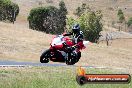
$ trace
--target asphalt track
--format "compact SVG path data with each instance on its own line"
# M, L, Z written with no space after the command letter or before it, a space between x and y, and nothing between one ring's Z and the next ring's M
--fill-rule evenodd
M79 67L79 65L74 64L76 65L66 65L65 63L61 63L57 62L56 64L56 62L42 63L36 62L38 63L32 62L22 62L18 61L20 62L16 61L2 60L0 60L0 67L32 67L36 66L43 67L47 66L60 67ZM128 70L124 68L117 68L107 67L103 67L99 66L101 67L97 66L82 66L80 67L91 68L104 69L111 69L118 70L124 73L125 71L125 73L129 71Z
M14 66L12 65L16 66L20 65L18 66L67 66L64 64L57 64L45 63L41 63L27 62L22 62L18 61L20 62L15 61L1 60L0 62L0 66Z
M56 64L56 62L48 63L41 63L37 62L39 63L31 62L22 62L14 61L4 60L0 60L0 67L20 67L33 66L42 66L40 67L49 66L60 67L60 66L64 67L62 66L66 67L64 66L75 67L79 67L76 65L66 65L65 63L61 63L57 62ZM94 66L83 66L81 67L95 68L97 67Z

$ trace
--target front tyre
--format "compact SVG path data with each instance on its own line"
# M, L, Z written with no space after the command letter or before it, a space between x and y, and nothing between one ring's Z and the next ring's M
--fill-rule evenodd
M69 65L74 65L76 62L76 57L74 53L70 53L69 55L68 53L68 58L66 60L66 64Z
M40 57L40 62L43 63L48 63L49 62L50 54L50 49L49 49L45 51L44 51Z
M67 59L69 60L66 60L66 64L69 65L74 65L75 63L76 62L71 59Z
M80 60L81 56L81 52L78 52L77 56L76 63Z

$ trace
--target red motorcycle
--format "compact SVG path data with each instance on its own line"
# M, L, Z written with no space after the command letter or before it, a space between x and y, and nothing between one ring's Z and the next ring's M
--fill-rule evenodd
M81 54L80 49L76 48L75 49L71 48L74 46L73 40L68 37L66 37L62 35L58 35L56 36L55 36L50 44L50 48L44 51L40 57L40 62L43 63L47 63L50 61L48 60L55 62L64 62L68 65L72 65L78 62L81 56ZM89 41L85 41L83 42L84 46L82 49L86 48L85 47L85 44L89 43L87 42ZM67 45L64 45L65 44Z

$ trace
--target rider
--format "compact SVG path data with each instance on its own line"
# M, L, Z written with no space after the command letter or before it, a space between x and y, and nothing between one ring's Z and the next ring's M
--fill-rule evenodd
M83 33L84 32L80 31L80 25L78 24L74 24L72 28L72 32L65 34L62 35L64 36L68 36L73 35L73 40L74 46L72 46L72 49L79 48L77 49L82 49L84 47L83 42ZM65 42L64 45L66 45Z

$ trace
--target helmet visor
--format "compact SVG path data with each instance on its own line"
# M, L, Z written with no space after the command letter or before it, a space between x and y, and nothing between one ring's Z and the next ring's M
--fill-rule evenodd
M73 30L73 34L74 32L75 34L79 32L79 29L71 29Z

